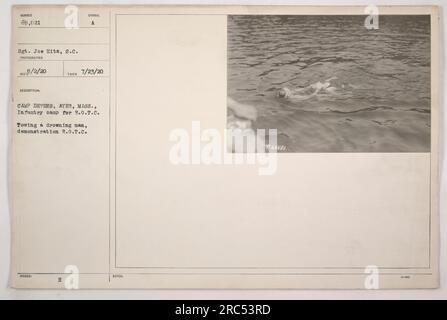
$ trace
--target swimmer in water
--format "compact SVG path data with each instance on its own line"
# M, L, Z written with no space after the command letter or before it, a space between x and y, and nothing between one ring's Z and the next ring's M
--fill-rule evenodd
M277 97L290 100L300 101L309 99L314 96L321 92L334 93L336 89L334 86L331 86L331 81L337 79L337 77L333 77L322 82L318 82L310 85L304 88L291 89L286 87L280 89L277 93Z

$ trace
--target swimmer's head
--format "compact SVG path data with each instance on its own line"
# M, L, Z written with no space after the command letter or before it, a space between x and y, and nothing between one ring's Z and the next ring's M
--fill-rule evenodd
M283 88L282 88L277 92L277 96L280 98L289 98L291 95L291 90L285 87Z

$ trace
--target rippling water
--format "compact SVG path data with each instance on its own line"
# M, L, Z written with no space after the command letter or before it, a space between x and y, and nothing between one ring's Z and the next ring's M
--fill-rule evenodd
M253 106L257 115L248 120L234 108L228 110L233 124L235 119L250 123L253 128L278 129L278 144L285 146L285 152L430 152L430 16L380 16L379 30L367 30L364 26L364 16L228 16L228 96L239 103ZM277 91L284 88L299 92L296 99L277 97ZM317 91L314 86L327 83L327 89Z

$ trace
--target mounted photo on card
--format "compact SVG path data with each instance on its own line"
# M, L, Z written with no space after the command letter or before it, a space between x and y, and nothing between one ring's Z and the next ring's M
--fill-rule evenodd
M439 284L439 186L438 173L440 104L439 49L439 15L437 6L342 7L338 6L71 6L15 6L12 11L11 120L10 184L12 227L11 285L16 288L113 289L127 288L288 289L385 289L436 288Z

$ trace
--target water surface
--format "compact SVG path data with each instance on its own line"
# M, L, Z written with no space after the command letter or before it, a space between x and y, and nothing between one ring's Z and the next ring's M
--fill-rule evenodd
M278 129L278 144L285 146L285 152L430 152L430 16L380 16L378 30L367 30L364 26L364 16L256 16L228 16L228 96L238 102L253 106L256 110L257 117L249 120L253 128ZM323 90L296 100L277 97L277 92L282 88L313 90L314 85L328 81L332 90ZM229 109L229 115L234 120L237 110Z

